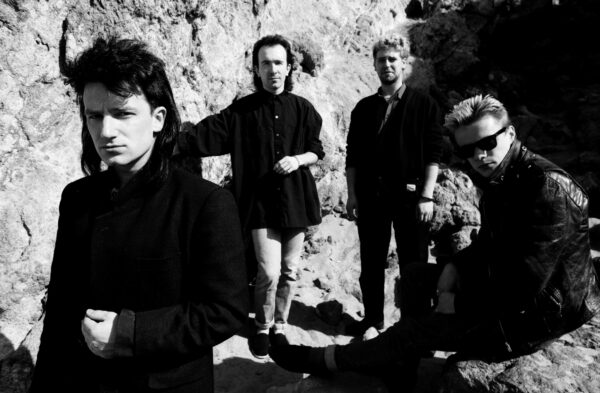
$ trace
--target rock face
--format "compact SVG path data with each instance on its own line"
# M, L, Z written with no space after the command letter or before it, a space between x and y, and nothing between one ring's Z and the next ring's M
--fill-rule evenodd
M471 361L459 362L451 364L444 376L440 391L444 393L506 392L523 393L547 393L596 392L600 391L600 380L598 376L600 372L600 355L598 351L600 347L600 320L597 316L589 323L574 332L563 336L546 348L531 355L508 361L490 365L480 361Z
M327 157L314 167L325 222L312 235L305 248L298 296L292 314L293 341L318 345L347 342L349 338L340 334L350 317L359 318L362 312L356 227L344 214L346 193L344 172L345 142L351 110L359 99L374 92L379 85L372 67L370 48L377 37L392 30L409 34L414 52L407 82L430 91L444 109L475 92L496 93L515 113L514 120L522 140L577 175L589 192L596 213L600 202L600 135L598 128L600 89L595 78L600 59L598 49L586 46L600 13L594 1L563 0L554 8L550 0L522 1L429 0L233 1L192 0L57 1L1 0L0 5L0 141L0 392L25 392L39 343L45 287L48 283L61 188L82 175L79 166L81 124L73 94L61 81L60 70L99 35L115 34L144 40L165 61L185 128L252 91L251 56L252 43L265 34L280 33L290 38L297 60L294 66L295 92L309 99L323 116L322 138ZM356 377L338 379L339 388L284 372L271 363L257 364L247 352L245 340L238 335L215 350L217 391L290 391L383 391L377 381ZM468 245L478 228L477 193L463 171L443 170L435 194L437 209L433 226L435 244L431 259L445 257ZM398 275L396 257L391 246L386 282L386 321L391 324L400 317L395 304L395 287ZM203 160L201 167L204 176L220 184L227 181L229 166L226 156ZM587 346L597 358L597 346ZM544 27L531 34L533 24Z

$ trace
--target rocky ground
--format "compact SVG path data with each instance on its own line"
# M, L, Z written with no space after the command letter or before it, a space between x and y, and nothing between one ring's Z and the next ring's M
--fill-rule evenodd
M299 294L292 311L292 342L320 345L349 340L340 333L347 319L359 317L361 308L358 286L357 238L354 224L345 219L345 141L351 109L359 99L375 91L378 83L372 68L370 47L376 38L387 32L401 32L410 37L413 53L406 83L430 91L445 111L458 101L477 93L494 93L510 107L519 135L533 150L541 152L574 174L590 194L592 215L600 218L600 86L597 79L600 49L594 42L600 20L600 4L594 0L357 0L304 1L232 0L76 1L0 0L0 241L0 393L25 392L37 350L43 313L42 301L48 281L61 189L79 176L80 122L73 95L62 82L60 70L98 35L116 34L145 40L165 60L185 128L251 91L250 53L253 42L263 35L280 32L291 39L297 60L294 72L297 93L311 100L324 119L322 137L327 157L314 168L325 221L306 244ZM217 388L221 392L379 391L377 382L349 375L328 382L285 372L269 362L262 364L249 357L244 337L236 336L216 349ZM597 326L587 327L589 335L572 335L564 343L565 351L549 352L529 365L520 363L485 370L484 375L500 375L479 391L519 391L515 371L548 366L530 385L529 391L548 386L545 376L557 376L567 384L553 383L558 391L600 391L594 383L582 384L575 368L593 371L598 361ZM470 180L458 171L446 171L438 181L434 257L442 257L465 246L478 227L477 194L469 188ZM222 184L229 170L227 157L202 161L203 176ZM388 277L388 323L398 319L393 290L397 274L392 255ZM439 374L443 360L435 358L423 370L428 375ZM330 304L325 323L315 312L317 304ZM439 379L425 378L421 391L434 391ZM471 369L458 367L454 372L465 380ZM552 368L558 361L568 368Z

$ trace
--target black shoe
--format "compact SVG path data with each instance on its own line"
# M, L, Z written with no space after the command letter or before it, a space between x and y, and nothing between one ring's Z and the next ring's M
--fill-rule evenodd
M269 352L269 337L267 333L257 332L249 338L248 342L250 351L254 357L259 358L257 359L262 359L266 358Z
M332 372L327 369L324 356L325 348L293 345L284 345L280 346L273 346L268 350L272 360L281 367L292 372L305 373L322 376L330 376Z
M272 329L269 334L270 342L271 346L280 346L289 345L289 341L287 339L284 332L276 332Z
M364 319L360 321L355 321L345 326L345 334L356 337L363 336L366 331L371 327L375 327L377 330L381 330L385 327L383 322L374 323Z

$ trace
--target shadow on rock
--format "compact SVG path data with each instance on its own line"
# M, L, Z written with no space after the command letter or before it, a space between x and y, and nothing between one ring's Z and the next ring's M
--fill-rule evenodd
M222 363L214 365L215 383L215 393L234 393L257 392L263 392L272 387L279 386L294 385L301 381L304 376L301 374L288 372L270 361L254 360L236 357L225 359Z
M333 325L329 324L321 317L320 317L316 307L309 306L297 301L293 301L288 322L292 325L296 326L306 331L312 330L321 332L327 335L332 335L339 334L339 325Z
M0 392L15 393L24 393L28 390L33 369L33 360L29 350L24 346L20 346L14 351L10 340L0 333L0 348L2 348L2 354L8 354L0 360Z

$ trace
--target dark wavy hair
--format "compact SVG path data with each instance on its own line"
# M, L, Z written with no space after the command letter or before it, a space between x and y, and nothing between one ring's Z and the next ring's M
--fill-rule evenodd
M152 110L161 106L166 108L166 117L162 131L158 133L147 167L150 171L152 178L158 177L165 178L169 169L169 161L180 129L181 123L169 81L166 74L164 62L148 50L146 43L133 39L121 39L117 37L106 38L98 38L91 47L79 54L74 61L68 64L63 72L67 82L75 90L82 120L82 131L81 135L82 145L81 168L87 176L101 171L101 159L96 151L86 123L83 95L87 83L101 82L111 92L122 97L143 94L148 102Z
M253 77L253 81L256 89L260 91L264 90L261 79L254 71L259 66L258 55L259 50L263 47L271 47L276 45L280 45L286 50L286 60L289 65L293 67L294 58L290 43L281 35L276 34L262 37L254 44L252 55ZM290 71L286 77L284 84L284 90L289 92L293 90L292 69Z

